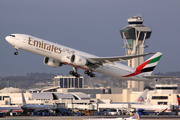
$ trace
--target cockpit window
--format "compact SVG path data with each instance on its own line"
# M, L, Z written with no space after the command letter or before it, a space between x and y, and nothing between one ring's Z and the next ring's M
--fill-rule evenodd
M16 36L14 35L8 35L14 37Z

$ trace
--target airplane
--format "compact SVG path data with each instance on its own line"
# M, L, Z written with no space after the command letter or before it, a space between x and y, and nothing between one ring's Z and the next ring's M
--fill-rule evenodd
M80 51L71 48L55 43L45 40L32 36L24 34L9 34L11 35L5 37L6 40L12 45L15 50L14 55L18 55L18 49L20 49L37 54L45 57L43 61L45 65L56 68L61 66L64 65L69 65L73 67L73 71L69 71L70 75L72 75L76 77L80 77L80 74L77 72L79 68L85 70L84 73L91 77L95 77L95 74L92 72L97 72L120 80L124 80L143 81L157 81L157 78L167 78L164 76L159 76L151 75L158 62L162 55L162 53L158 52L139 66L137 68L133 68L123 64L119 63L121 61L125 61L131 59L148 55L153 54L151 53L142 54L134 55L121 56L109 57L100 57Z
M144 109L144 112L150 112L148 113L153 112L159 113L158 114L158 115L165 112L171 112L170 106L168 105L155 105L151 104L152 95L153 95L155 91L151 91L151 92L147 100L146 99L146 103L142 104L132 104L131 107L136 109L139 108Z
M0 113L4 113L4 115L10 115L11 111L12 113L15 112L23 112L23 110L19 107L10 106L6 105L8 106L4 106L2 107L1 105L0 109ZM0 116L1 116L1 115L0 114Z
M7 113L8 113L12 112L13 108L11 107L0 107L0 112Z
M49 111L50 110L49 106L45 105L36 105L26 104L26 102L23 92L22 95L22 99L23 105L21 107L25 113L30 112L40 112Z
M82 119L85 120L140 120L142 114L144 110L145 109L138 109L135 114L131 117L127 118L106 118L94 119L88 118L90 119Z

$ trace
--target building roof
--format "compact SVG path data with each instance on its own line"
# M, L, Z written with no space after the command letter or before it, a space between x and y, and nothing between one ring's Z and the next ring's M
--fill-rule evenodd
M50 92L49 93L47 92L43 93L32 93L32 99L50 99L54 100L55 99L60 99L58 98L63 99L74 99L74 96L72 94L68 94L53 92L54 93ZM53 93L56 97L57 95L57 98L54 98Z
M171 85L167 84L156 84L155 87L177 87L177 84L169 84Z
M72 75L66 76L58 75L55 77L53 78L59 78L57 79L62 78L77 78L74 76L70 76ZM82 76L80 76L80 78L85 78Z
M60 86L46 86L42 88L41 87L41 92L44 92L49 90L56 89L60 88Z
M41 89L37 88L32 88L28 90L26 91L41 91Z
M87 94L80 92L69 92L80 100L91 99L90 96L87 95Z
M32 99L53 99L53 97L52 93L32 93Z
M21 89L17 88L10 87L6 88L6 86L4 89L0 90L1 93L21 93L23 91Z
M53 93L56 95L60 98L63 99L64 98L68 99L66 98L73 99L74 98L72 94L68 94L58 93Z

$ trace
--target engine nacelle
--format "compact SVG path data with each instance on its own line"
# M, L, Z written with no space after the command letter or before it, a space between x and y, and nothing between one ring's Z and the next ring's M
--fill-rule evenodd
M56 68L62 66L62 63L57 60L51 58L45 57L43 61L45 65Z
M79 66L83 66L87 65L88 61L87 63L87 59L81 56L77 55L76 56L75 54L71 56L71 60L70 58L72 64Z

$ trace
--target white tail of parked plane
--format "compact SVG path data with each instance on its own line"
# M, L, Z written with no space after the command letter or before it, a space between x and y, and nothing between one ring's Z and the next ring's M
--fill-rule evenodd
M147 89L145 89L141 94L134 102L135 103L140 103L138 104L145 103L145 100L147 96L147 94L149 90Z
M26 105L26 101L23 93L22 91L22 104L25 105Z
M36 105L26 104L26 102L23 92L22 93L22 104L24 104L20 107L22 108L24 112L35 112L48 111L50 110L49 106L45 105Z
M151 104L152 96L155 92L155 90L153 91L148 92L150 93L146 101L146 104Z

